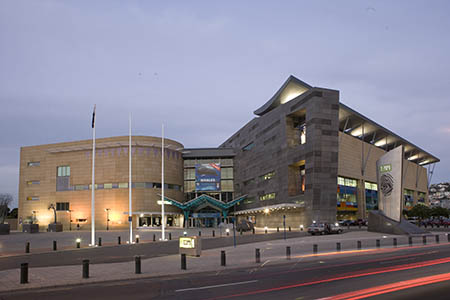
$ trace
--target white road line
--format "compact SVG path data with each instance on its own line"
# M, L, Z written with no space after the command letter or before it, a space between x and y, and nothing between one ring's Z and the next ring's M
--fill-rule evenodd
M248 281L238 282L225 284L206 286L194 288L190 288L175 290L175 292L179 292L197 290L208 289L222 287L237 285L247 284L250 283L254 283L258 281L259 280L250 280L252 281Z

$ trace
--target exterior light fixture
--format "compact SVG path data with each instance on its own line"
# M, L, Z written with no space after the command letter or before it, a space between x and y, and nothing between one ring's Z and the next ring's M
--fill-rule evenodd
M313 220L313 224L317 223L315 222L317 221Z
M226 233L229 233L230 231L230 229L228 228L226 228Z
M145 215L142 213L141 212L140 217L143 217Z
M339 226L339 225L336 221L335 226Z
M81 241L80 237L79 239L78 237L76 240L77 243L80 243Z
M268 214L269 213L269 209L267 208L265 208L264 211L264 213Z
M264 228L266 235L268 231L268 227L266 225Z

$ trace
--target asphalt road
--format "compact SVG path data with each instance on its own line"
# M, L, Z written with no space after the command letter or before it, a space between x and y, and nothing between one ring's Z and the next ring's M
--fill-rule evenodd
M435 300L442 299L449 299L450 285L450 243L380 250L369 254L357 252L353 255L335 254L319 256L306 260L293 257L284 264L272 265L270 261L259 264L252 268L230 269L220 268L215 272L182 275L170 277L120 281L67 287L0 294L0 299L50 299L183 299L299 299L303 300L324 298L335 299L422 299L431 297Z

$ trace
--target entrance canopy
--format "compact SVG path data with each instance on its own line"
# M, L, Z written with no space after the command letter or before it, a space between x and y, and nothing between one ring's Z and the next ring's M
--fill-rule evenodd
M202 194L194 199L184 203L179 202L175 200L165 197L165 201L170 202L170 204L175 206L181 209L187 217L189 213L207 205L211 206L220 211L224 217L226 217L230 208L239 203L247 197L247 194L228 202L224 202L216 199L206 194Z

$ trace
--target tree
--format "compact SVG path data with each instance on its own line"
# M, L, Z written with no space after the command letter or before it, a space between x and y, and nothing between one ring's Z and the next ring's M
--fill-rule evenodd
M3 224L8 213L9 209L9 207L8 207L13 200L13 196L11 194L3 193L5 194L0 194L0 224Z
M11 210L7 216L8 217L14 219L18 218L18 208L15 208Z
M448 218L449 217L449 213L448 209L442 207L436 206L438 207L433 207L431 210L431 216L436 217L444 217Z
M419 203L413 207L408 211L408 216L411 217L416 217L421 221L430 217L431 215L431 209L427 206Z

